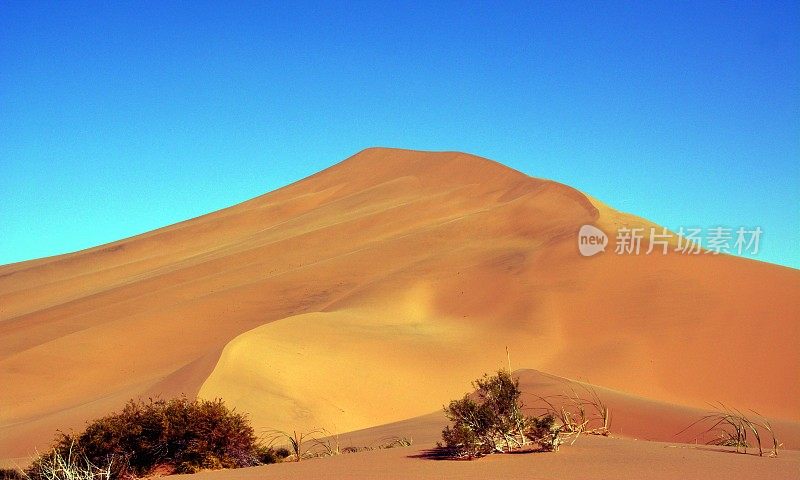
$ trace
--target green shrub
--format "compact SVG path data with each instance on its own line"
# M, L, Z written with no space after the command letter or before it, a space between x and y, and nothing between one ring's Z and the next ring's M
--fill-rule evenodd
M42 466L52 462L54 456L83 458L94 465L111 465L113 478L143 476L160 466L170 466L178 473L189 473L204 469L234 468L258 464L258 444L253 430L246 417L227 408L222 400L207 401L179 398L170 400L130 401L122 411L91 422L82 433L75 435L60 434L51 452L39 457L26 472L33 480L46 480Z
M523 406L518 381L514 379L508 371L500 370L496 375L483 377L472 383L476 391L474 397L466 394L462 399L452 401L444 410L447 417L453 424L442 431L443 442L438 445L448 450L452 456L459 457L473 458L497 452L502 453L534 443L544 450L557 450L559 443L559 430L552 416L534 417L526 416L522 411Z

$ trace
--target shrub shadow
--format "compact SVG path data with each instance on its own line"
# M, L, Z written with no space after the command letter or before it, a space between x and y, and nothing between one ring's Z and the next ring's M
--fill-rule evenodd
M429 449L423 450L415 454L407 456L407 458L412 458L430 460L439 460L462 461L468 459L455 457L450 449L436 447Z
M456 456L452 450L446 448L437 447L429 449L423 450L415 454L407 456L408 458L443 461L441 460L457 461L471 461L479 459L484 457L473 457L475 458L460 457ZM527 447L523 448L501 453L495 453L484 456L497 455L520 455L540 453L549 453L550 451L540 447Z

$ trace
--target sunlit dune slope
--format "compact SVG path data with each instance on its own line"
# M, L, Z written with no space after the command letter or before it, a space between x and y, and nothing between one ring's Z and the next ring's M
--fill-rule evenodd
M0 457L22 456L48 443L55 429L78 427L87 419L117 408L129 397L180 394L222 397L251 415L258 428L325 427L342 432L400 420L436 410L479 374L503 364L508 346L514 368L531 368L662 401L699 406L708 401L721 401L774 416L800 420L800 355L800 271L723 255L617 256L610 250L589 259L578 255L577 232L582 224L593 223L612 233L618 224L650 225L647 221L611 210L568 186L530 177L489 160L460 153L432 153L370 148L312 177L233 207L132 238L77 253L0 267Z
M789 450L800 446L800 422L778 421L772 425L785 447L776 458L757 457L755 447L749 449L750 455L731 455L731 448L705 446L704 442L715 434L703 433L711 424L685 428L707 413L707 409L697 409L645 399L602 387L574 381L533 370L518 370L513 375L518 378L525 410L532 413L541 413L542 395L559 405L555 395L575 393L587 397L589 388L597 394L611 411L611 437L586 435L564 445L557 454L534 453L492 456L473 461L443 461L433 449L447 421L442 411L336 436L326 440L343 449L349 447L375 447L395 438L413 439L410 447L384 449L334 456L297 463L293 462L244 469L202 472L191 477L205 480L281 478L416 479L456 479L460 480L494 478L513 479L547 478L562 479L611 478L618 479L659 479L696 478L724 480L794 478L800 464L800 452ZM769 439L767 449L772 445Z
M549 410L543 398L558 408L574 409L564 395L592 401L594 394L609 409L609 429L611 436L628 439L704 445L709 441L718 438L719 430L709 431L714 421L698 421L713 411L712 405L699 408L674 404L632 395L620 391L560 377L533 370L517 370L512 375L518 380L524 413L540 416ZM368 446L387 438L412 438L415 444L422 446L432 445L441 440L441 429L449 422L440 408L428 414L342 434L338 438L340 445ZM773 420L771 424L779 440L786 449L800 449L800 420ZM590 430L602 425L597 409L587 403L586 408ZM472 388L466 383L460 394L471 392ZM766 438L764 445L771 449L771 438ZM751 414L755 421L759 418Z

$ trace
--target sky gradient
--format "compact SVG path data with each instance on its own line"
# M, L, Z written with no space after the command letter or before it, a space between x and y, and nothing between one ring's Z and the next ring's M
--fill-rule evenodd
M683 2L527 2L496 7L492 3L419 5L357 2L335 7L301 3L236 2L235 8L202 2L5 2L0 3L0 264L69 252L124 238L235 204L310 175L370 146L463 151L491 158L528 174L567 183L615 207L670 227L761 227L764 233L757 259L800 268L800 4L796 2L687 3Z

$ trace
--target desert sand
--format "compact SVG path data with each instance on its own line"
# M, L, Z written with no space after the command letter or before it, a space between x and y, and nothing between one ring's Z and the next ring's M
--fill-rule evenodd
M734 455L719 448L656 442L639 442L626 439L586 437L574 445L552 454L533 453L497 455L471 461L442 460L426 458L430 445L357 453L304 461L225 471L203 472L189 476L175 476L176 480L222 480L336 478L359 479L439 479L466 480L503 479L535 480L550 479L568 480L603 479L630 480L663 480L688 479L729 480L733 478L755 480L796 479L800 460L800 452L789 451L776 458L763 458L747 455Z
M568 186L528 176L487 159L456 152L435 153L372 148L294 184L218 212L85 251L0 267L0 454L3 464L24 463L34 450L47 448L56 430L79 429L88 420L118 409L130 398L179 395L219 397L250 415L257 430L324 428L368 441L403 427L419 436L418 449L431 445L442 426L441 405L467 392L472 379L507 365L506 349L528 395L561 389L569 379L595 385L612 406L614 439L592 438L555 461L544 455L509 456L498 462L523 472L528 461L567 462L568 455L595 463L598 442L609 441L618 462L665 463L676 475L693 465L726 465L712 470L738 472L754 459L703 448L672 448L643 440L692 443L696 438L674 436L715 401L757 411L774 421L786 449L800 449L800 271L727 255L615 255L611 249L592 258L579 255L576 235L582 224L594 224L612 235L619 225L654 227L650 221L617 211ZM276 468L330 468L334 471L408 472L407 478L423 476L442 462L417 460L399 449L346 456ZM496 459L471 466L447 464L440 477L460 479L463 468L479 473ZM789 452L763 471L799 465L796 452Z

